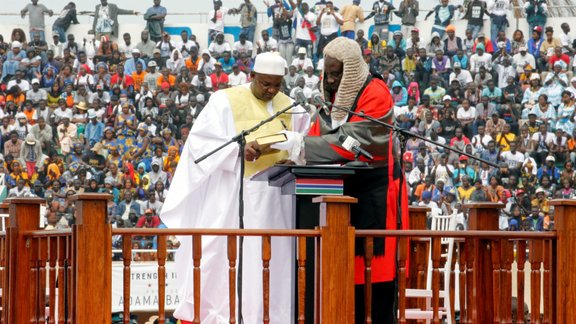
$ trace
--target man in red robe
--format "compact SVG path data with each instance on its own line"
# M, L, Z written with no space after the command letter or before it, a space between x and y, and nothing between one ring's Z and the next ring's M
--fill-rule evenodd
M341 142L342 137L350 136L359 141L361 147L373 155L374 159L370 163L373 169L360 172L355 176L344 181L345 194L357 198L359 203L352 205L351 223L357 229L397 229L399 217L403 228L407 228L408 202L404 182L400 180L403 175L400 164L400 155L391 130L368 120L332 108L329 116L321 109L313 123L309 135L303 138L301 147L306 164L323 164L344 163L354 160L354 154L344 149ZM338 107L344 107L356 112L361 112L391 125L394 121L393 108L394 104L385 82L378 77L370 75L368 65L363 61L360 47L352 40L340 37L328 44L323 51L325 56L322 87L324 99ZM372 313L373 323L394 323L395 314L394 310L396 267L396 238L374 239L374 258L372 264ZM357 239L355 265L356 323L365 323L364 304L364 239Z

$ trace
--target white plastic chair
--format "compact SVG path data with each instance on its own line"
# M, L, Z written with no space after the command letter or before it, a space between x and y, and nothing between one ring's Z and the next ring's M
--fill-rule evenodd
M452 324L452 313L450 299L450 283L451 271L454 243L454 238L441 238L442 252L445 246L447 253L441 254L441 258L446 260L444 266L439 269L444 278L443 285L439 292L439 297L441 301L438 315L441 319L445 318L445 323ZM427 272L426 289L406 289L406 298L426 298L426 309L406 309L406 319L425 320L429 324L433 318L432 299L433 294L432 289L432 247L430 244ZM456 224L456 213L449 215L440 215L437 210L432 210L431 215L431 230L442 231L451 231L455 230Z

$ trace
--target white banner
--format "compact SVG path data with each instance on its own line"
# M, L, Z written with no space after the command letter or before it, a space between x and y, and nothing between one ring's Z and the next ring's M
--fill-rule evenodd
M130 267L131 273L130 308L131 311L158 311L158 265L154 262L142 262L140 263L132 263ZM178 290L176 280L175 262L166 262L166 278L165 301L165 309L172 312L178 306L179 302ZM122 262L114 262L112 270L112 311L115 312L123 311L124 304L123 291L123 266Z

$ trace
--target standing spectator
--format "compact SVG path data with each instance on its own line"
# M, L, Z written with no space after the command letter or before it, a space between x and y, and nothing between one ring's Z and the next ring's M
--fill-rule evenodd
M546 24L547 18L547 6L544 0L529 0L524 2L524 13L525 11L527 21L529 25L529 30L533 30L537 26L544 28Z
M76 6L74 2L69 2L63 9L58 17L53 24L52 29L53 33L57 34L61 43L64 43L66 40L66 32L71 24L79 24L77 17Z
M153 0L154 5L152 7L148 8L143 18L147 22L146 26L146 30L148 30L151 40L157 42L161 40L162 35L164 31L164 25L165 19L167 12L166 8L160 5L161 0Z
M323 57L323 48L331 41L337 37L340 26L344 23L340 14L335 11L332 1L328 1L325 8L322 10L318 16L316 23L320 28L320 39L317 46L317 52L319 57Z
M468 21L467 29L472 32L472 38L475 39L482 28L484 23L484 14L488 14L486 7L486 2L479 0L474 0L470 2L469 1L464 18Z
M398 16L401 17L401 30L403 34L404 38L409 39L407 38L411 35L411 31L414 29L417 17L419 14L419 2L416 0L403 0L400 4L399 9L393 12Z
M280 31L281 26L279 23L282 19L283 13L290 10L289 5L286 0L274 0L274 4L270 5L269 0L264 0L264 4L266 5L267 9L267 16L273 20L273 24L272 28L273 30L272 37L277 39Z
M316 15L309 11L309 7L307 3L303 3L299 0L298 5L297 5L291 0L289 1L294 9L293 15L295 20L296 30L295 34L296 40L295 44L297 49L304 47L307 51L309 57L313 57L313 48L312 46L316 39L315 33L316 25Z
M437 32L442 40L444 35L446 27L451 24L451 22L454 17L456 9L463 11L462 5L456 6L448 4L449 0L441 0L441 4L438 5L426 15L425 19L426 21L430 15L435 14L434 23L432 27L432 33Z
M127 10L119 8L116 4L108 3L108 0L100 0L100 4L95 7L95 17L94 17L92 29L89 33L95 33L96 39L100 39L103 36L111 36L118 37L119 24L118 23L118 15L134 15L138 14L135 10Z
M209 43L213 41L217 34L224 33L224 16L231 12L227 8L222 8L222 3L220 0L216 0L214 3L214 9L210 11L208 15L209 19L208 23Z
M345 5L340 12L343 18L344 23L341 27L341 32L342 36L355 40L355 33L356 23L357 19L360 23L363 23L365 19L364 17L363 10L359 5L361 0L353 0L353 5Z
M367 20L374 17L374 32L378 33L382 40L388 41L388 35L390 18L391 14L396 8L389 2L385 0L378 0L373 4L372 11L365 19Z
M283 7L281 17L275 20L274 23L277 28L276 35L277 40L278 38L278 49L281 55L287 62L291 61L294 51L294 44L292 34L292 21L291 16L287 10Z
M250 0L244 0L244 3L240 5L239 9L234 9L230 12L233 14L240 14L240 24L242 29L241 33L246 34L248 40L252 42L254 41L254 38L257 21L257 11L256 7L252 4Z
M21 143L21 148L20 161L21 165L26 167L25 168L30 179L33 175L36 171L36 168L40 168L43 164L44 156L42 152L42 148L40 142L35 138L33 134L29 133L26 137L25 141Z
M510 0L487 0L487 8L491 18L491 28L490 35L492 40L496 39L499 31L505 31L509 24L507 17L507 15L512 9Z
M40 35L40 40L45 41L45 22L44 15L47 14L51 17L54 12L42 4L38 4L38 0L31 0L31 4L29 4L21 10L21 15L23 19L28 12L29 14L29 25L30 39L33 39L34 34Z

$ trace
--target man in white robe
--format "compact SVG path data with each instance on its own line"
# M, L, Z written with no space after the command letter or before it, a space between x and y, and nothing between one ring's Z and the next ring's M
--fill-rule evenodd
M164 203L161 216L164 223L170 228L239 228L238 199L240 164L238 144L231 144L197 165L194 160L211 151L237 134L240 130L249 128L277 111L289 106L293 101L280 91L285 69L285 60L273 53L264 53L257 56L252 74L252 83L216 92L212 96L195 123L188 137L167 198ZM249 179L251 175L289 157L287 151L295 152L291 145L308 132L310 117L300 106L292 110L295 114L285 114L248 136L246 148L246 171L244 175L244 221L246 229L285 229L294 227L291 196L282 196L280 188L270 187L267 182L256 182ZM200 319L202 323L229 323L229 293L227 247L227 237L213 237L203 236L202 242ZM292 295L294 271L293 260L293 238L273 238L270 271L270 311L271 323L293 323L294 304ZM244 323L262 323L263 307L261 237L247 237L244 241L243 284L243 307L242 312ZM192 249L191 237L181 238L182 244L176 255L180 293L180 304L173 315L184 321L194 321L194 299ZM253 140L258 137L278 133L285 132L289 141L271 146L277 153L265 154Z

